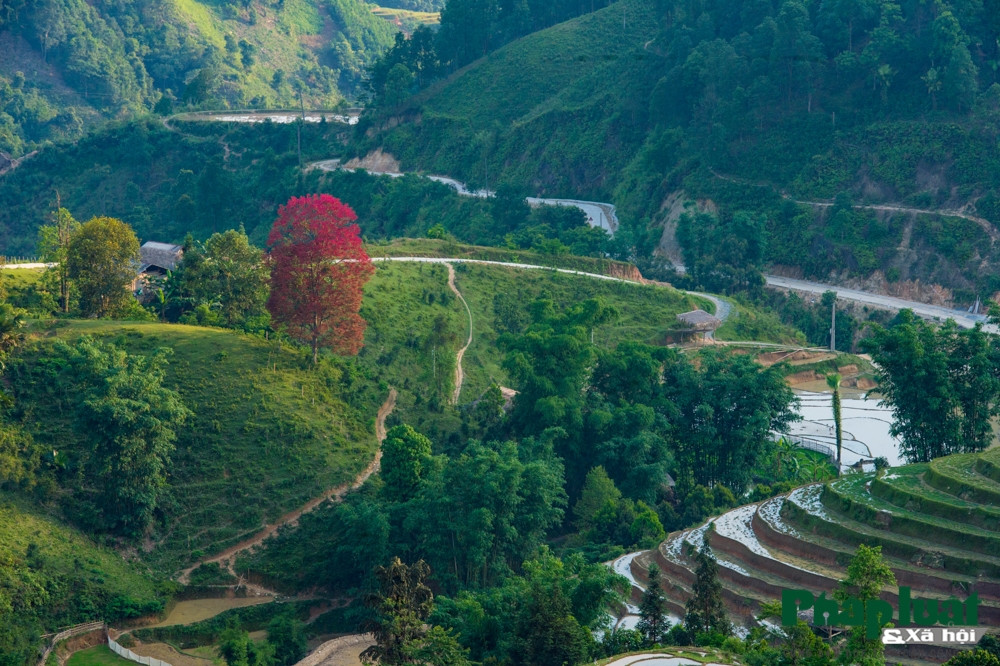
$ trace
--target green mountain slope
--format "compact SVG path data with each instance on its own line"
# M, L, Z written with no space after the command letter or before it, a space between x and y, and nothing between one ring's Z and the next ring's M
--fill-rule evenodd
M0 596L0 653L8 664L36 662L35 646L40 635L70 624L99 619L113 621L158 612L162 607L172 586L157 583L141 563L126 560L118 553L98 545L88 537L33 508L29 502L10 494L0 493Z
M231 108L297 106L299 87L308 106L329 108L355 93L365 68L393 42L397 27L371 13L373 7L362 0L256 0L252 2L212 2L197 0L154 0L138 3L116 0L88 3L83 0L42 0L30 3L5 0L0 25L0 149L18 155L49 139L75 135L96 117L118 118L153 108L164 110L180 105L208 108ZM27 106L19 101L21 94L40 97Z
M337 369L322 373L308 371L306 360L297 352L240 334L214 329L145 323L76 322L64 327L37 322L31 329L34 340L8 374L17 404L16 416L42 447L59 450L68 467L55 475L61 486L52 499L61 505L64 516L85 527L92 522L86 503L80 503L72 471L89 452L88 435L80 430L72 411L71 386L59 371L43 361L55 339L71 340L85 333L113 340L132 353L149 353L159 346L173 349L165 385L177 391L194 416L178 434L167 495L160 503L160 516L143 558L158 570L168 574L205 552L220 551L326 490L353 479L374 456L375 440L371 418L376 409L346 388Z
M674 245L671 228L685 200L711 200L724 217L742 209L766 213L771 241L767 261L814 278L847 277L934 282L954 289L959 301L1000 289L992 228L1000 222L1000 156L994 134L1000 103L996 69L1000 10L994 0L972 3L862 3L855 21L843 3L810 4L792 0L771 4L731 0L693 7L671 0L623 0L610 7L520 39L394 106L385 104L363 122L352 150L361 155L379 146L400 159L404 169L445 173L478 185L510 183L530 193L613 201L640 255L658 247L666 220L665 248ZM891 204L927 212L850 209L850 204ZM844 192L839 208L805 205L814 199L828 204ZM979 220L947 214L956 210Z

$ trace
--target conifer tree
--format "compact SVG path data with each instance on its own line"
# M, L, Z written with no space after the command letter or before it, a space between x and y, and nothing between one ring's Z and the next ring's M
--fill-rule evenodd
M669 626L666 616L666 601L660 585L660 569L655 563L651 563L649 567L647 587L643 594L639 609L640 620L636 627L643 635L647 644L652 645L658 643Z
M718 565L712 553L708 536L715 526L711 523L705 532L702 547L695 557L697 564L696 579L692 588L694 594L686 606L685 627L693 634L716 632L726 635L732 634L732 626L728 619L722 596L722 588L718 574Z

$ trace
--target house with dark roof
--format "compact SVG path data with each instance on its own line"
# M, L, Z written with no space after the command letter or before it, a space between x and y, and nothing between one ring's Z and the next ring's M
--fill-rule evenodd
M140 264L138 274L133 284L133 290L141 301L147 300L147 288L151 280L167 276L168 271L174 270L180 262L183 256L183 246L152 241L148 241L140 247Z
M141 258L139 274L156 274L165 275L167 271L173 271L183 258L183 246L152 241L148 241L141 246L140 251Z

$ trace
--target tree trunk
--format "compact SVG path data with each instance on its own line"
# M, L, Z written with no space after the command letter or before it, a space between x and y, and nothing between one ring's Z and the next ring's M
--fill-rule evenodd
M312 343L313 357L313 362L314 366L318 364L318 338L314 338Z

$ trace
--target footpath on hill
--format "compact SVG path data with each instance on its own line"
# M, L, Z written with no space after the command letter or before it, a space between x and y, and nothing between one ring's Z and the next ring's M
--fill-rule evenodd
M236 575L234 568L235 556L239 553L257 546L283 526L295 526L300 516L311 511L327 500L340 501L348 491L360 487L370 476L379 470L381 455L381 447L379 447L371 464L352 482L330 489L322 495L311 500L301 507L283 516L273 524L267 525L255 535L217 554L203 558L182 572L177 581L183 584L189 584L191 574L197 567L207 563L218 563L228 560L227 567L230 574ZM385 420L395 407L397 391L392 387L387 398L378 411L376 422L376 435L380 445L386 436ZM244 583L249 590L259 594L277 594L258 585Z

